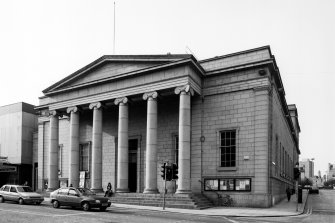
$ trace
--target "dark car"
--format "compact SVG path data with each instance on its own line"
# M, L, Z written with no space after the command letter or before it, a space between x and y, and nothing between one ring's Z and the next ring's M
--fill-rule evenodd
M43 196L33 191L29 186L13 185L5 185L0 188L0 203L2 203L5 201L12 201L17 202L22 205L23 204L28 203L41 204L44 200Z
M61 206L70 206L73 208L79 207L86 211L90 210L92 208L98 208L102 211L104 211L111 205L111 201L107 198L100 196L97 195L89 189L84 188L64 187L66 188L61 188L57 190L56 190L50 194L51 203L52 203L54 208L58 208Z
M319 194L319 188L317 186L313 186L309 189L309 193L312 194L314 193Z

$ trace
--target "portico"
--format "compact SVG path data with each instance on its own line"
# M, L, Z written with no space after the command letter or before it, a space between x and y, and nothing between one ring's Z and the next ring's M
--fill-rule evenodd
M179 58L160 58L154 63L170 62L172 68L165 68L167 64L163 65L165 72L153 70L149 63L149 70L142 74L135 70L132 75L109 75L107 83L96 78L97 71L90 71L100 66L105 67L109 64L118 63L121 58L103 58L96 65L92 65L82 72L75 73L64 80L52 86L44 91L46 96L42 97L39 108L44 117L39 120L49 125L49 147L47 167L48 167L47 176L48 190L51 191L59 187L59 183L64 176L60 176L59 169L68 168L62 172L68 172L66 177L68 185L79 186L80 176L86 157L82 155L80 130L82 126L81 121L81 114L91 115L91 122L87 124L91 127L91 137L85 136L91 143L89 162L86 172L89 177L89 186L93 191L100 192L104 189L103 175L106 164L115 169L114 179L116 192L123 193L129 192L129 135L135 132L128 127L132 125L129 115L129 108L136 117L137 104L142 100L146 105L146 125L139 127L145 129L145 142L143 158L139 159L139 171L138 178L142 178L143 185L139 185L137 191L145 193L159 193L158 183L161 179L157 178L162 160L158 155L158 136L163 131L158 129L159 122L158 118L159 110L159 104L172 97L178 96L180 101L178 110L180 115L175 114L175 119L178 124L179 155L171 154L171 156L179 157L178 162L180 175L177 193L191 193L190 179L191 113L191 98L194 93L194 89L198 89L199 94L200 85L193 80L200 81L201 69L194 67L193 57L183 55ZM117 134L112 135L115 139L115 163L103 163L103 146L106 150L110 146L104 143L104 126L111 126L108 128L117 128ZM59 142L68 140L67 153L69 158L66 164L60 163ZM63 127L59 126L62 121L66 125L68 136L61 132ZM83 94L81 89L83 84L87 89L85 97L78 97L78 94ZM146 80L136 84L136 80L138 75L144 75L141 79ZM117 113L113 112L111 117L104 117L109 113L104 111L117 110ZM132 64L141 63L141 60L131 59ZM87 83L81 83L81 79L92 79ZM75 98L72 92L74 88L78 88ZM157 78L161 79L160 83L152 81ZM59 140L60 135L68 138ZM110 119L118 121L108 123ZM40 177L40 182L44 181ZM123 76L122 80L119 76Z

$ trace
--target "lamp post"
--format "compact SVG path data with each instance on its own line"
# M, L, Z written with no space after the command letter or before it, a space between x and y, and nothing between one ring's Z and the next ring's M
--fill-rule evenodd
M299 195L298 186L298 182L300 177L300 173L299 172L298 176L299 177L295 176L296 183L295 187L296 195L297 204L296 202L296 210L298 213L298 198L299 200L298 195L299 197L298 193ZM295 169L299 170L299 162L296 162L295 167Z

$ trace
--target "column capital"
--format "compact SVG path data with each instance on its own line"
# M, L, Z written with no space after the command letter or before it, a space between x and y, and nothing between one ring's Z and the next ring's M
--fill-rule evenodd
M72 106L67 108L67 113L71 113L71 112L75 113L79 111L80 109L76 106Z
M188 93L192 96L194 95L194 91L190 85L188 83L187 85L181 86L175 88L175 94L180 94L182 92Z
M158 97L158 93L155 91L151 92L147 92L143 94L143 100L147 100L149 98L156 99Z
M126 97L119 97L121 98L116 98L114 102L115 105L119 105L120 103L125 104L128 102L128 98Z
M49 110L48 115L49 116L58 116L61 114L55 110Z
M95 103L91 103L89 106L90 109L95 109L93 108L100 109L102 106L101 102L93 102Z

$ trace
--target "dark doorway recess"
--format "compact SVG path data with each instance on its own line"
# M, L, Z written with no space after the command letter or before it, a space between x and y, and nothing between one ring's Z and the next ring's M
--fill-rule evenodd
M129 185L128 185L130 193L131 192L136 192L137 188L137 157L138 143L138 139L130 139L128 143L129 143L129 165L128 169L129 173Z

